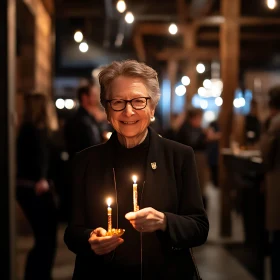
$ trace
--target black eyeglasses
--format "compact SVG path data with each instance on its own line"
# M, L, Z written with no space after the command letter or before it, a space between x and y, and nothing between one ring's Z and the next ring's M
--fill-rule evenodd
M144 109L147 105L147 100L152 98L150 97L138 97L130 100L114 99L110 100L106 100L106 102L108 102L113 110L116 111L121 111L125 109L127 105L127 103L130 103L133 109L138 110Z

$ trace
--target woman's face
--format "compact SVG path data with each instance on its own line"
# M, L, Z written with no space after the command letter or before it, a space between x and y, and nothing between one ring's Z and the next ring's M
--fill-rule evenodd
M150 123L150 119L154 116L154 108L151 103L151 99L149 99L145 108L140 110L136 110L132 107L130 103L128 102L125 109L121 111L114 111L108 103L108 120L117 132L123 136L129 138L138 137L142 135ZM141 78L133 77L128 77L120 76L114 80L111 86L111 96L107 99L117 99L130 100L134 98L141 97L149 97L148 92Z

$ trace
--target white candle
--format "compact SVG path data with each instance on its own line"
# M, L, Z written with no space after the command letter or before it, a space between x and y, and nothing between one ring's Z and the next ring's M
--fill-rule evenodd
M112 230L112 208L110 207L112 202L112 200L113 199L109 198L107 200L108 209L107 207L108 222L108 232L111 232Z
M137 182L137 176L133 175L132 177L133 183L134 181L133 186L133 207L134 211L138 211L139 210L138 203L138 198L137 185L136 180Z

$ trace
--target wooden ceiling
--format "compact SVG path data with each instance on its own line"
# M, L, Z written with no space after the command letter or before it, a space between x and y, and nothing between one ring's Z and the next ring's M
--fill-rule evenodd
M118 13L115 8L116 0L96 0L92 1L86 0L57 0L55 7L57 47L60 69L73 68L77 69L84 68L93 68L116 59L134 58L155 65L163 65L167 59L187 60L189 56L202 60L208 60L219 59L220 27L224 20L223 16L220 11L223 0L167 0L126 0L128 10L134 14L135 20L132 25L125 24L123 14ZM260 64L270 61L279 63L280 49L280 9L270 10L265 6L265 0L257 0L253 1L241 0L239 23L240 29L240 35L241 65L249 66L257 64L256 59ZM73 38L74 31L79 29L83 32L90 47L88 54L81 54L78 50ZM171 22L178 24L178 32L175 36L169 34L168 27ZM123 38L120 45L116 46L116 38Z

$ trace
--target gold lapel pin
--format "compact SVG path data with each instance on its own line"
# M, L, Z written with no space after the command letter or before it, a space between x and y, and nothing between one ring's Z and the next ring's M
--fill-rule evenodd
M154 171L157 167L156 162L152 162L151 165L152 169L154 169Z

